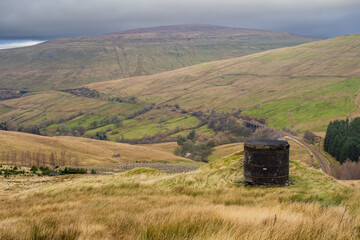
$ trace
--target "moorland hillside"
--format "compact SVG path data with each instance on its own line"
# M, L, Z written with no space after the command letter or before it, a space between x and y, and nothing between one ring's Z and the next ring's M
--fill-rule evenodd
M35 46L14 49L0 50L0 82L1 88L10 88L18 90L48 90L61 89L79 86L88 83L137 76L152 74L210 61L242 56L271 49L300 44L318 40L317 38L302 36L293 34L260 30L232 28L202 25L181 25L131 30L103 35L51 40Z
M360 85L360 34L355 34L306 44L267 51L238 58L209 62L175 70L152 75L89 84L88 87L104 92L117 94L121 96L135 96L144 102L153 102L157 104L178 104L184 108L198 110L214 109L218 111L232 111L232 109L241 109L247 114L262 117L268 117L270 125L280 128L284 126L289 126L301 131L308 129L316 131L324 131L329 121L338 117L357 116L359 103L358 92Z

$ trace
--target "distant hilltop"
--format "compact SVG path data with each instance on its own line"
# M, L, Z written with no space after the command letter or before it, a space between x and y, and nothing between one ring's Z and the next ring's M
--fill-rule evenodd
M318 40L318 38L309 37L286 33L261 30L233 28L204 25L179 25L129 30L121 32L96 36L56 39L33 46L14 49L0 50L0 83L2 87L20 90L38 90L61 89L75 87L90 83L137 76L153 74L205 62L243 56L271 49L297 45Z

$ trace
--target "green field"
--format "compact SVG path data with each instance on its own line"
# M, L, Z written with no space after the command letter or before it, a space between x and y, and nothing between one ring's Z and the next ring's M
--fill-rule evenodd
M280 129L285 126L289 127L293 127L300 123L316 121L322 119L328 119L340 116L346 116L355 110L355 106L353 103L351 98L329 98L326 100L311 100L301 98L297 99L289 99L277 101L273 101L262 105L256 109L246 111L245 113L251 115L261 117L267 117L269 125L273 126ZM317 131L324 131L326 126L319 126L321 127L310 129Z
M204 126L199 126L200 120L188 114L181 113L169 107L159 109L155 108L150 111L141 114L131 119L127 119L133 113L143 109L143 106L136 104L113 102L90 98L78 97L66 93L58 92L41 92L33 94L29 94L20 98L3 101L0 107L0 119L23 127L36 125L40 127L40 131L49 135L72 135L73 130L78 126L84 127L88 136L94 135L98 132L103 132L107 133L108 139L112 141L116 141L123 138L128 139L139 139L145 136L153 136L157 134L164 133L175 136L182 135L186 135L193 129L200 133L213 134L213 131ZM119 123L110 122L115 118L121 119Z
M357 95L360 85L359 81L360 71L358 67L360 64L359 33L306 44L267 51L238 58L205 63L176 70L148 76L131 78L131 86L128 79L123 79L91 84L87 86L102 92L115 93L121 96L126 94L136 96L139 101L146 102L151 101L157 104L178 104L184 108L194 110L212 110L229 112L239 108L246 114L267 118L270 125L279 128L290 126L301 132L307 130L324 131L328 122L336 118L359 115Z
M36 92L25 95L21 98L0 102L0 118L18 124L28 125L41 124L50 120L67 119L80 112L86 113L67 121L65 128L73 128L77 125L82 125L87 129L89 134L95 134L100 131L106 131L111 140L122 138L139 138L173 131L178 126L178 133L170 133L174 136L187 134L197 123L193 118L184 119L189 114L182 114L168 106L180 105L180 109L205 111L214 109L218 112L229 112L240 109L246 114L266 118L269 125L279 128L286 126L291 127L301 133L307 130L323 132L329 121L339 118L351 117L360 115L358 107L360 101L357 97L359 86L360 64L359 33L306 44L267 51L237 58L204 63L171 71L156 74L95 83L86 86L100 92L128 99L136 96L136 104L112 102L89 98L83 98L60 92ZM132 114L151 104L155 106L153 110L135 117L133 122L123 122L121 127L105 121L117 116L124 121ZM58 127L64 128L64 122L57 121L45 128L49 134L58 134ZM212 135L212 130L200 128L197 132ZM150 55L155 53L144 45ZM92 127L94 121L103 123ZM175 53L168 49L170 56ZM180 46L178 54L183 54ZM163 110L156 110L157 106Z

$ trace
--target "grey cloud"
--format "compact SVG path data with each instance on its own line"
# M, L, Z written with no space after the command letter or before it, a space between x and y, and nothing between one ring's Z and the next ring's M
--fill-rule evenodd
M226 26L265 29L326 37L360 32L360 26L357 21L360 17L360 1L356 0L271 0L215 0L136 0L59 0L55 1L47 0L13 0L0 2L0 39L22 38L33 39L43 39L99 34L124 30L132 28L179 24L210 24Z

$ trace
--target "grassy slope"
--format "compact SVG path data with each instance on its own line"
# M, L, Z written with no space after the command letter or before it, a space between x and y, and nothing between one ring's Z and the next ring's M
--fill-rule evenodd
M6 121L11 123L25 126L32 125L38 125L46 121L52 120L56 122L40 130L50 135L54 135L58 134L57 129L66 126L71 129L79 125L83 126L87 129L87 134L94 134L99 131L106 131L112 129L108 132L109 140L114 141L123 137L132 139L136 138L140 138L145 135L152 136L158 133L174 130L177 126L184 129L195 127L201 122L197 118L175 111L169 108L159 109L154 109L149 112L140 115L133 119L128 120L124 120L122 125L110 124L93 129L90 128L91 123L96 121L100 124L101 120L107 119L111 120L115 116L125 119L132 113L141 110L142 106L135 104L112 102L97 99L78 97L62 92L49 91L27 94L19 98L4 101L0 101L0 121ZM198 131L211 134L208 128L204 126ZM68 119L80 112L84 114L68 121ZM189 131L177 133L174 135L186 135ZM61 117L64 121L60 122Z
M17 152L18 157L20 157L20 152L25 152L30 151L31 153L44 152L48 155L52 152L59 154L63 149L67 154L71 153L73 157L79 157L79 166L98 166L134 162L167 162L172 163L195 164L193 161L176 156L171 152L154 147L145 145L133 145L96 140L74 137L47 137L24 133L5 131L0 131L0 153L7 152ZM117 158L112 157L114 153L119 153L121 157Z
M195 25L163 27L133 30L97 36L52 40L36 46L7 50L0 50L0 83L1 87L20 89L45 90L74 87L88 83L128 77L144 75L161 72L209 61L242 56L270 49L296 45L317 40L319 39L290 34L257 30Z
M99 239L249 239L358 239L360 235L359 201L360 193L358 182L345 182L337 181L316 170L310 168L298 159L299 148L293 144L291 154L290 174L292 184L287 187L250 187L236 184L243 179L243 173L239 165L243 160L243 153L239 152L205 166L196 171L184 174L169 175L150 169L135 169L131 171L111 176L91 176L79 179L58 179L64 182L43 184L28 190L0 197L0 239L27 239L31 238L72 239L84 238ZM10 182L10 179L0 178L0 182Z
M306 44L298 46L272 50L238 58L205 63L185 68L153 75L91 84L89 86L100 91L116 93L122 95L136 96L140 99L148 102L178 104L184 108L197 109L214 109L229 111L233 108L245 109L247 114L258 116L265 116L270 118L270 124L276 127L293 126L298 130L303 131L308 128L312 130L323 131L329 120L342 116L359 114L358 109L359 100L357 96L360 85L360 33Z
M232 143L230 144L226 144L218 146L215 147L213 152L209 157L208 159L210 163L211 162L218 160L226 156L233 154L235 152L244 150L243 149L243 143Z
M10 121L16 124L22 124L26 125L31 124L38 124L47 120L59 120L61 117L66 118L72 115L79 113L80 111L89 112L96 110L96 111L100 111L108 102L95 99L76 97L69 94L58 92L41 92L24 95L23 97L0 102L0 114L2 121ZM126 113L132 112L127 109L126 104L119 104L116 105L123 107L117 110ZM137 108L141 110L141 107Z

